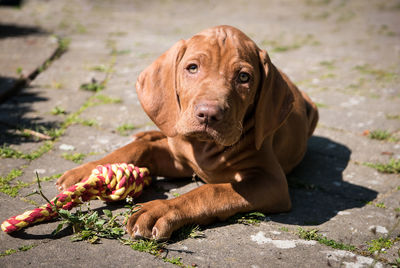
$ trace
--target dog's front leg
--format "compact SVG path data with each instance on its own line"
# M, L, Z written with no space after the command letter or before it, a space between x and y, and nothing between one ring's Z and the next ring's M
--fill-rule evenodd
M140 167L146 167L149 169L151 176L184 177L190 177L194 172L188 167L183 165L175 159L169 147L168 142L166 137L162 138L162 136L155 132L147 132L149 133L143 133L134 141L127 145L116 150L103 158L99 160L84 164L66 172L60 177L56 183L57 187L61 190L65 189L89 176L94 168L99 165L118 163L131 163ZM156 137L152 138L152 136L155 133Z
M279 176L263 173L255 173L239 182L216 184L206 184L174 199L168 200L156 200L144 203L139 211L132 215L127 224L127 231L135 238L148 238L160 240L165 240L169 238L173 231L187 224L194 223L203 225L218 220L224 220L237 213L257 210L267 213L271 213L287 211L290 209L291 205L286 179L282 171Z

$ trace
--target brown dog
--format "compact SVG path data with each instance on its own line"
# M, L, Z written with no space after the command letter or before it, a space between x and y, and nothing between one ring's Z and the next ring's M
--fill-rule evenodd
M100 160L88 163L67 172L56 182L61 190L85 178L98 164L125 162L148 167L152 175L171 177L190 177L195 172L206 184L172 200L156 200L144 203L140 211L131 216L127 226L128 232L136 238L168 239L173 231L188 223L207 224L217 220L223 220L237 213L256 210L268 213L290 211L291 205L285 173L290 172L301 160L305 153L308 139L312 134L318 120L317 108L308 97L303 93L278 69L272 64L266 51L259 49L256 44L238 29L228 26L218 26L201 32L188 40L179 41L140 74L136 86L137 92L144 110L161 131L139 133L133 142L117 150Z

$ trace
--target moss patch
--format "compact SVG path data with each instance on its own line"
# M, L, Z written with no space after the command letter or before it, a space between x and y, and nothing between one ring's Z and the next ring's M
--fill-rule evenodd
M29 185L30 184L22 182L17 180L16 184L12 185L11 183L15 178L20 177L23 173L23 171L18 169L12 169L6 176L2 177L0 177L0 192L1 192L10 196L13 197L17 196L20 189Z
M362 163L366 166L371 167L382 173L397 174L399 174L400 172L400 159L392 159L394 158L390 159L388 163L372 163L368 162Z
M20 252L27 251L37 246L36 244L32 244L30 245L26 245L19 247L17 248L19 249L8 249L3 252L0 253L0 258L3 257L11 255L17 252Z

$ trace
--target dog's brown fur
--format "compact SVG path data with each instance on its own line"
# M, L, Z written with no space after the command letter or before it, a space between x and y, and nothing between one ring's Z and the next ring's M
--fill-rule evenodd
M207 184L171 200L156 200L145 203L140 211L131 216L127 226L128 232L134 237L168 239L173 231L188 223L207 224L217 220L223 220L237 213L255 210L271 213L289 211L291 206L285 174L291 171L301 160L305 153L308 139L312 134L318 120L318 112L316 107L305 93L299 91L286 75L272 64L266 51L259 49L256 44L238 29L228 26L218 26L201 32L188 40L179 41L140 74L136 86L138 95L144 110L161 130L139 133L133 142L117 150L100 160L88 163L67 172L56 182L61 190L87 177L96 165L109 163L126 162L148 167L153 175L171 177L190 177L194 172Z

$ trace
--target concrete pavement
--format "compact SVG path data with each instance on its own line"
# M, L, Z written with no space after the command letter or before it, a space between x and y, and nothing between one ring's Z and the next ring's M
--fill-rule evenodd
M227 267L389 267L395 263L400 266L399 240L400 186L399 168L400 148L400 28L400 6L398 1L340 1L331 0L275 1L225 1L211 2L189 1L60 1L26 1L20 8L0 7L0 90L13 93L15 81L37 70L41 70L29 84L0 104L0 205L0 221L43 203L40 196L24 197L36 189L35 172L47 180L42 185L45 196L52 197L58 193L53 184L57 175L84 162L96 159L129 142L131 133L156 128L141 109L134 88L137 75L150 63L178 40L187 38L205 28L221 24L230 24L243 30L261 47L268 50L273 62L285 71L300 88L308 93L320 108L320 121L303 162L288 177L294 209L288 213L268 216L257 225L227 222L202 227L203 236L196 238L188 238L168 243L159 257L135 250L114 240L102 239L100 244L70 241L72 231L68 228L55 237L50 234L59 223L55 221L34 226L12 235L0 234L0 267L41 266L88 267L116 265L146 267L170 266ZM197 186L196 181L171 181L160 178L137 202L159 198L172 198ZM94 200L90 207L97 209L111 208L114 213L124 211L123 204L108 205ZM383 163L387 171L391 160L398 173L382 173L367 164ZM105 84L103 91L95 92L81 90L81 84ZM61 56L45 63L61 44L67 49ZM50 136L49 141L38 135L28 134L30 130ZM75 162L65 159L75 154Z

